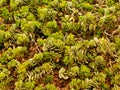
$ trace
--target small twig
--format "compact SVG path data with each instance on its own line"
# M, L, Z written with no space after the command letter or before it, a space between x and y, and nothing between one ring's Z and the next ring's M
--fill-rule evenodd
M106 32L106 31L105 29L104 34L106 34L107 36L114 37L112 35Z

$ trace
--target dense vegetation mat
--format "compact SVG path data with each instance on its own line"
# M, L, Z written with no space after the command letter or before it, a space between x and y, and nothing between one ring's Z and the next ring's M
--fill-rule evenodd
M0 0L0 90L120 90L120 0Z

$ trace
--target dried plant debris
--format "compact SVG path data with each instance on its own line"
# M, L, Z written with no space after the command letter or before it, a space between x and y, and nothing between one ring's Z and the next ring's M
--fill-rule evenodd
M0 90L120 90L120 0L0 0Z

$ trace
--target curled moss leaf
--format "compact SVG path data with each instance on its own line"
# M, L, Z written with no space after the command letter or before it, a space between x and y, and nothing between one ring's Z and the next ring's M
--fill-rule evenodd
M68 79L69 77L64 75L65 71L64 67L63 69L62 67L59 71L59 77L64 79Z

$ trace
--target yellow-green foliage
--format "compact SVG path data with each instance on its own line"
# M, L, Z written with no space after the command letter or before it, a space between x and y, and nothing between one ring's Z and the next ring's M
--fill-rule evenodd
M120 90L120 24L120 0L0 0L0 90L60 90L64 88L66 90Z

